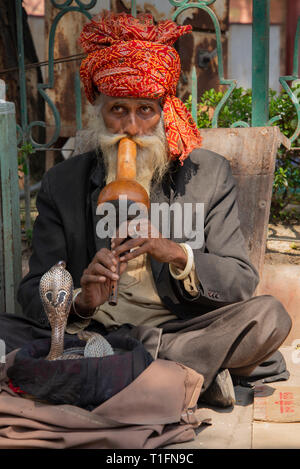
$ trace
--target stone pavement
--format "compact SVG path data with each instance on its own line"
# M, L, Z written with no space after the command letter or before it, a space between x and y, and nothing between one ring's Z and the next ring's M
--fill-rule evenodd
M236 405L232 408L225 409L206 406L208 417L211 417L211 425L202 425L197 432L197 436L195 440L191 442L168 446L163 449L277 449L300 449L300 422L286 423L281 423L257 421L253 419L254 403L254 389L239 386L235 386L236 400ZM293 347L289 346L285 346L280 348L285 358L290 374L289 380L280 382L268 383L268 386L276 388L282 386L298 386L300 394L300 363L293 363L292 357Z

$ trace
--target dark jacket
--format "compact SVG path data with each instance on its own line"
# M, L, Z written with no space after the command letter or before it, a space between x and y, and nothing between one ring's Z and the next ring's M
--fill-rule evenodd
M199 294L192 298L184 289L181 281L175 281L170 274L168 265L151 259L152 272L159 296L168 309L182 319L205 313L222 306L247 299L252 296L258 282L258 274L248 258L243 237L240 230L235 184L228 161L222 156L205 149L198 149L193 151L181 167L178 163L173 163L162 184L151 189L151 202L184 203L204 203L204 234L205 242L201 248L193 249L196 269L200 284ZM37 198L37 207L39 214L35 222L33 232L33 253L29 262L30 271L22 281L18 293L18 299L26 316L36 320L45 326L48 322L40 301L38 288L41 276L57 262L64 259L67 263L67 268L73 278L75 288L80 287L80 279L84 270L101 247L109 247L109 240L97 238L95 226L97 219L95 215L99 191L105 186L105 172L102 160L94 151L71 158L53 167L44 175L41 188ZM174 226L171 222L171 238L178 242L188 241L187 237L173 239Z

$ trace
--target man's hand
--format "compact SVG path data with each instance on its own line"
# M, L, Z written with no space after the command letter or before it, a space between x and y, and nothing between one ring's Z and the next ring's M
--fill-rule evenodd
M127 262L121 262L113 255L111 251L105 248L101 248L95 255L92 261L84 271L80 281L81 287L81 293L76 298L75 303L76 311L83 315L89 316L95 308L104 303L108 300L110 292L111 281L118 280L120 275L123 273L127 266ZM118 261L119 263L119 276L117 273Z
M159 262L170 263L180 269L184 269L187 261L187 257L184 251L178 244L171 240L162 237L161 233L152 225L149 220L145 219L139 221L138 225L141 236L135 234L131 226L133 222L127 222L129 236L137 236L124 242L126 238L119 236L121 229L118 230L112 241L112 254L120 258L120 262L126 262L143 254L147 253Z

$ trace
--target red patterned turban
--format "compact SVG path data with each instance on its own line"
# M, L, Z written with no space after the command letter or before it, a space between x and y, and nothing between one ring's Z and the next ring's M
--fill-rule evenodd
M93 18L91 22L85 25L80 36L80 42L83 48L88 55L82 62L80 69L80 74L88 100L93 103L98 92L111 96L139 98L162 99L166 137L169 145L170 158L174 159L179 158L181 164L193 149L201 145L201 137L193 118L182 101L175 96L177 83L180 75L180 57L172 45L178 38L184 34L191 32L191 25L179 26L171 20L162 21L155 25L151 14L141 14L136 18L125 13L117 14L109 12L105 12Z

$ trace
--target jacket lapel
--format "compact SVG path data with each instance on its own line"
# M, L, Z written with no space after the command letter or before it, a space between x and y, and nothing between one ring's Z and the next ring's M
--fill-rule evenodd
M154 203L167 203L169 206L174 197L174 189L175 189L173 180L171 176L171 172L168 172L165 176L162 183L158 185L154 188L152 188L150 195L150 201L151 205ZM156 260L151 257L150 260L151 268L155 283L157 284L161 272L164 264ZM159 231L162 232L161 220L160 219L159 227ZM171 235L172 238L172 232Z

